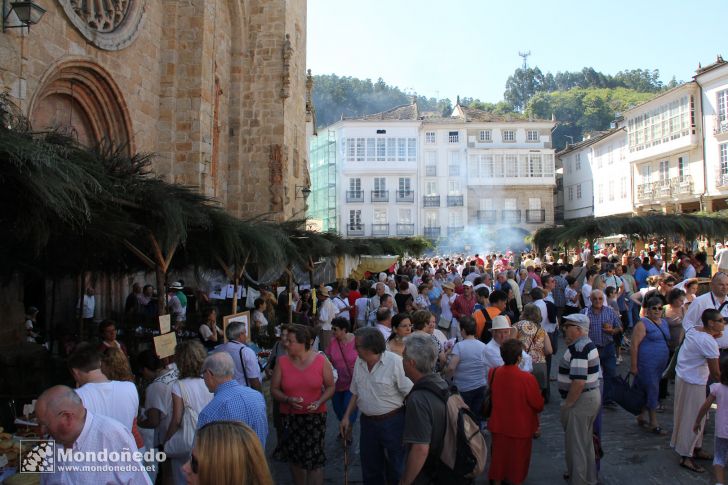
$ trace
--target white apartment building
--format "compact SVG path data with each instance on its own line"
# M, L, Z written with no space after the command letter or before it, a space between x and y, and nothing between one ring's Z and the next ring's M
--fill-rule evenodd
M634 209L637 214L655 211L670 213L694 212L701 209L700 199L705 189L702 142L703 138L699 88L695 81L685 83L625 112L623 116L628 138L627 147L629 160L632 166Z
M591 170L594 182L594 217L600 217L616 215L632 214L633 208L633 196L631 170L627 146L627 133L620 120L615 123L616 127L598 136L590 147L591 152Z
M467 205L466 180L466 132L463 125L458 119L439 118L424 120L421 129L421 139L422 162L419 172L418 193L422 194L418 201L420 208L418 225L423 228L422 234L426 237L433 239L441 237L454 237L463 232L467 223L466 210Z
M458 236L466 229L501 231L505 227L512 228L523 236L541 227L554 225L554 151L551 147L551 131L555 122L542 120L534 121L496 117L488 113L456 106L451 117L435 117L421 114L415 103L397 107L382 113L338 121L326 129L336 144L336 228L343 236L351 237L402 236L421 235L454 246L466 243ZM312 188L315 195L320 189L313 180Z
M723 210L727 208L726 201L728 194L728 63L719 56L716 62L703 68L699 68L694 78L701 90L701 108L703 119L706 188L704 196L704 209L710 211Z
M597 141L599 137L592 137L578 143L567 145L565 149L556 154L558 166L562 168L563 206L563 216L565 221L581 218L594 216L593 178L591 161L592 157L592 145Z
M337 227L342 235L350 237L373 236L410 236L421 233L417 224L419 206L416 198L417 176L420 159L419 134L420 123L416 103L392 109L386 112L354 119L343 119L328 128L336 132L337 154L336 166L338 195L337 199L338 211Z

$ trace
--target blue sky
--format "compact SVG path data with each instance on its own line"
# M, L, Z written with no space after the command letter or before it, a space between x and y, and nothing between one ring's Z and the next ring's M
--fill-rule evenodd
M640 68L659 69L664 83L674 76L679 80L690 80L699 62L705 65L713 62L719 52L728 60L728 0L614 0L610 2L555 0L549 2L530 0L308 0L307 63L314 74L336 74L376 80L380 76L389 84L425 95L454 100L457 95L473 97L492 102L501 101L506 79L523 62L517 52L530 50L529 65L539 67L543 72L574 71L590 66L601 72L613 74L621 70Z

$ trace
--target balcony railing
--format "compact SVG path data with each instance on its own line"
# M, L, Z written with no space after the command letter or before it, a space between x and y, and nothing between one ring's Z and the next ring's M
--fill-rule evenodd
M415 225L413 224L398 223L397 226L397 235L400 236L413 236L415 231Z
M373 190L375 191L371 191L371 202L389 202L389 191L383 190Z
M521 210L506 210L508 209L502 211L502 222L507 223L521 223Z
M545 209L527 209L526 212L526 223L544 223L546 219L545 216Z
M720 135L718 134L728 133L728 120L723 120L725 121L716 121L716 125L714 131L714 135Z
M440 197L439 195L436 195L432 196L424 196L423 199L423 206L426 207L440 207Z
M459 143L459 134L454 134L456 135L449 135L448 139L449 143Z
M353 191L349 190L350 191L346 191L346 201L349 202L364 202L364 192L360 190L356 191Z
M464 196L462 195L448 195L447 198L447 205L448 207L452 207L463 206L464 204Z
M464 227L462 226L449 226L448 229L448 236L451 237L456 236L460 234L464 231Z
M477 210L477 219L478 223L485 224L493 224L497 222L497 210Z
M401 203L405 203L409 202L410 203L414 202L414 191L410 190L396 190L396 202Z
M389 224L372 224L372 227L371 232L372 236L388 236L389 234Z
M350 236L364 236L365 232L365 225L363 224L347 224L347 235Z
M426 165L425 168L425 175L428 176L437 176L437 166L435 165Z
M637 188L637 200L642 201L665 199L685 195L689 195L693 193L693 182L691 174L680 177L676 177L638 185Z
M429 227L425 227L424 230L424 236L427 238L437 238L440 236L440 232L441 228L438 226L433 226Z

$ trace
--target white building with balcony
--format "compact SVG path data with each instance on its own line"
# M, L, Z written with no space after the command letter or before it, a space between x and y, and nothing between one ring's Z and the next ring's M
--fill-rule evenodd
M467 173L465 199L467 211L467 225L480 227L486 233L496 234L506 228L521 234L529 234L542 227L553 226L554 219L555 160L551 134L556 122L549 120L532 120L499 116L480 110L468 108L457 105L452 113L450 129L459 128L459 133L467 137ZM426 121L422 130L428 129Z
M701 89L701 105L703 117L706 189L704 199L704 208L709 211L722 210L728 208L726 201L728 194L728 63L719 56L715 63L703 68L699 68L694 79Z
M702 143L703 139L699 89L696 82L688 82L661 94L649 101L628 110L623 114L628 138L628 157L632 167L634 210L637 214L655 210L668 213L681 213L698 211L701 207L700 200L705 188Z
M336 132L337 150L337 185L339 189L338 226L340 234L348 237L407 236L421 234L418 224L418 201L416 197L417 175L420 157L419 134L420 121L417 107L415 103L394 108L385 112L353 119L343 119L327 128Z

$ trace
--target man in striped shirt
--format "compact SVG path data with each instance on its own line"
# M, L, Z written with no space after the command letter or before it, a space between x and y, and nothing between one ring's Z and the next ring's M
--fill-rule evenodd
M581 314L573 314L564 317L563 325L565 340L568 346L559 364L558 389L563 399L560 412L561 422L565 432L565 439L567 470L571 483L592 485L597 483L596 463L592 438L594 423L600 408L601 399L599 382L600 376L600 362L598 350L589 337L590 322L588 316Z

